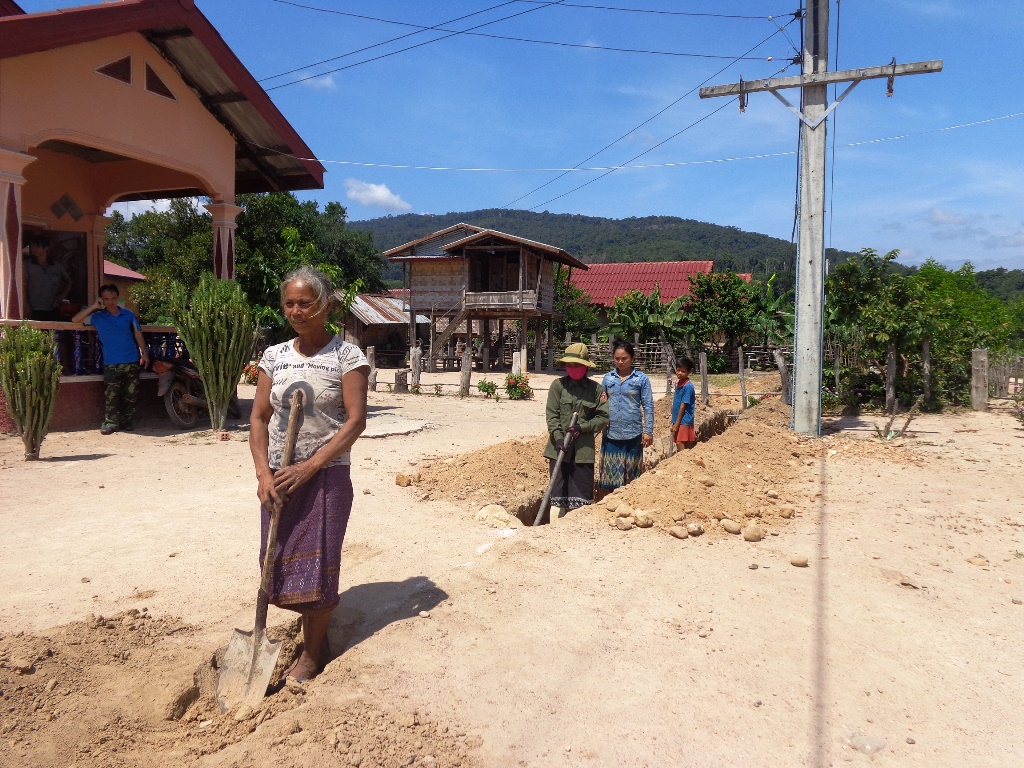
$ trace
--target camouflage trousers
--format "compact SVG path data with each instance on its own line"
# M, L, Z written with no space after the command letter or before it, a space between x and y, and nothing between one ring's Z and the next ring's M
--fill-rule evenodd
M134 416L138 394L140 365L135 363L104 365L103 372L105 387L105 410L103 427L120 428L131 422Z

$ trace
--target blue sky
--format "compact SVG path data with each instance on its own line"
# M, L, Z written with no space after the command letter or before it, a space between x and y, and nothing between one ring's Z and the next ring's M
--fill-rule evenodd
M325 190L308 195L318 201L342 200L354 220L402 212L439 213L506 206L608 217L675 215L789 238L793 221L796 157L797 120L769 94L753 94L743 115L734 101L682 96L703 82L718 84L771 76L783 69L799 43L799 24L790 22L800 0L574 0L561 4L491 0L299 0L305 5L425 26L476 13L445 28L459 30L494 21L476 32L563 43L726 57L700 58L569 47L460 35L335 72L329 71L444 35L426 31L386 45L376 45L416 29L265 0L199 0L198 4L255 76L269 89L305 76L311 79L269 90L276 103L328 169ZM1024 267L1024 116L993 119L1024 112L1019 87L1024 4L991 0L832 0L832 53L840 69L939 58L946 62L943 73L897 78L894 97L885 97L885 80L862 83L840 106L829 136L835 139L828 245L844 249L901 249L903 263L919 263L930 256L953 266L969 259L977 268ZM581 163L586 167L628 165L661 166L621 169L577 191L569 191L600 174L585 170L564 175L539 169L571 167ZM273 75L369 46L375 47L290 76ZM443 171L380 167L388 165L527 170ZM48 10L68 3L22 0L26 11ZM759 18L716 18L682 15L678 12L730 14ZM626 12L578 5L669 11L677 14ZM628 132L627 137L589 161L585 159ZM733 60L750 50L758 60ZM690 164L763 155L780 156Z

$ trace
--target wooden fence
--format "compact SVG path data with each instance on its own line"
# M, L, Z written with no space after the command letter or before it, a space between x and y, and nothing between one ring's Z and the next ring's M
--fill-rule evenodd
M1000 398L1011 398L1024 393L1024 356L1016 355L989 356L988 365L988 386L990 396Z

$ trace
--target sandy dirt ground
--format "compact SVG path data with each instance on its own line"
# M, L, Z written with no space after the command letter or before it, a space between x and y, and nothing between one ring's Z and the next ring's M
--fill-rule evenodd
M1018 487L1024 463L1024 432L1007 414L967 412L917 418L909 438L885 444L873 435L881 416L830 420L826 438L802 441L786 431L784 409L772 401L749 411L724 433L668 460L611 499L651 514L652 527L619 530L609 501L573 514L556 526L493 528L473 520L494 482L511 468L482 466L470 492L455 477L481 450L507 440L532 440L543 433L543 389L551 377L533 376L540 397L532 403L373 393L370 431L392 435L359 440L352 454L356 502L342 557L341 600L329 634L337 656L311 684L274 688L260 711L242 722L218 713L213 697L216 658L234 627L250 628L258 578L255 483L244 430L222 443L208 432L180 433L156 421L133 434L52 433L43 444L41 462L24 463L17 438L0 437L0 490L5 528L0 584L0 765L48 768L289 765L418 766L1024 766L1024 676L1018 654L1024 638L1024 512ZM270 622L294 654L292 616L272 608ZM719 516L763 529L760 542L727 533ZM668 529L690 521L703 525L705 534L676 539ZM425 477L453 466L451 486ZM457 381L457 375L427 375L424 382ZM399 488L396 474L420 478Z

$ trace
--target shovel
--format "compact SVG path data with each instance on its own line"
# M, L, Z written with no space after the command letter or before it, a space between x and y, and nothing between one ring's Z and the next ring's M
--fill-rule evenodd
M534 527L538 526L548 505L554 486L559 476L560 468L564 459L567 445L563 440L563 448L559 451L548 488L541 502L537 515L533 524ZM578 413L574 411L569 425L569 429L577 425Z
M257 708L264 697L279 655L282 641L273 642L266 638L266 628L270 588L279 522L284 499L272 508L257 603L254 628L252 632L234 630L222 660L217 682L217 700L222 714L240 705L251 709ZM291 464L304 401L303 391L297 389L292 395L281 469Z

